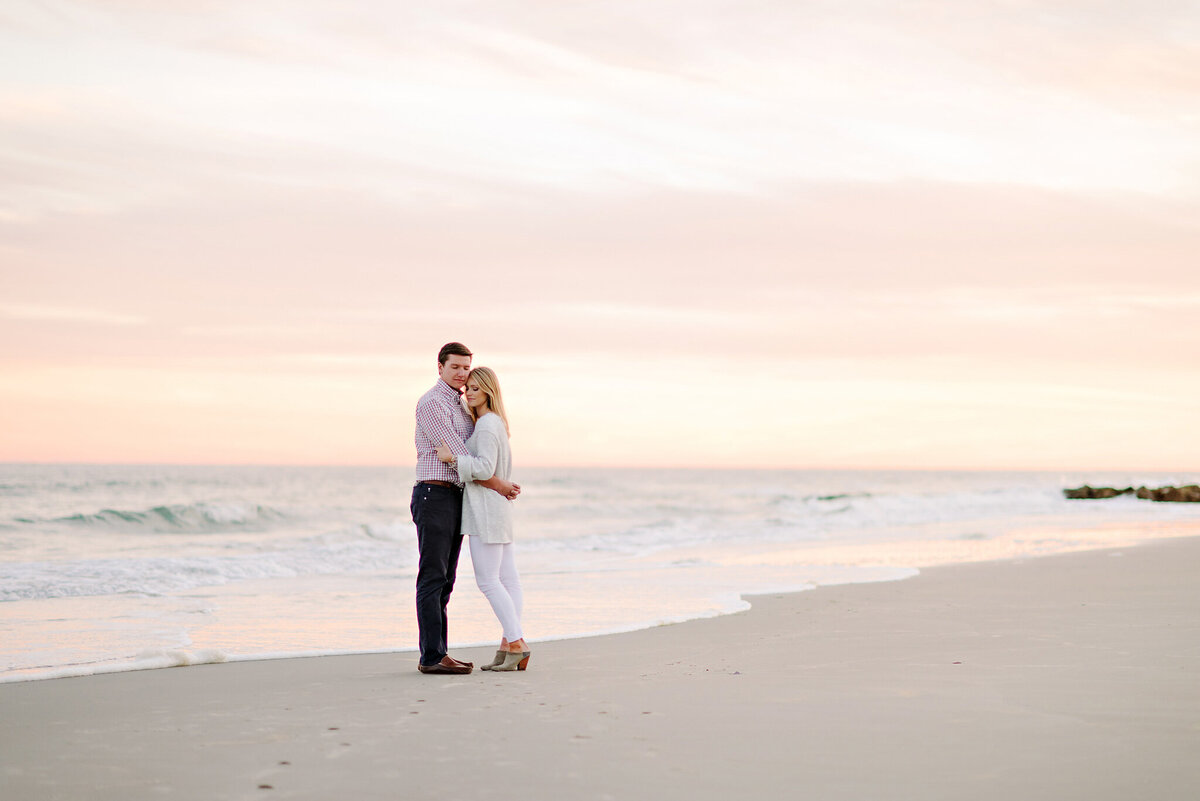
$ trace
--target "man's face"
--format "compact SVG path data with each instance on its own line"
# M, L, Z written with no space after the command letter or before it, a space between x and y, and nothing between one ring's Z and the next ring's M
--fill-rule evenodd
M439 366L440 378L451 387L460 391L464 386L471 367L471 357L451 354L447 358L445 363Z

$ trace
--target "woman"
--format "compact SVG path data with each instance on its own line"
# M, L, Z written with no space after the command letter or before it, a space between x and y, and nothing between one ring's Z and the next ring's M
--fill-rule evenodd
M469 536L469 546L477 584L491 605L502 626L503 636L493 663L481 666L483 670L506 671L525 670L531 655L520 628L523 597L513 551L511 501L492 490L473 482L497 476L509 481L511 470L508 423L496 374L488 367L476 367L468 374L464 397L468 410L475 421L475 430L465 444L472 455L455 457L444 443L436 450L439 459L457 469L459 479L464 482L462 533Z

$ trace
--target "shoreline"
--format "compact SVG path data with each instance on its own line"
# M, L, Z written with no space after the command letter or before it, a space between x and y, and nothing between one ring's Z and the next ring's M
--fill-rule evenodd
M439 792L504 795L497 787L528 787L528 797L740 797L751 791L852 799L1177 799L1200 782L1194 751L1200 740L1200 599L1192 579L1200 565L1200 537L1190 536L1121 547L1009 560L930 567L911 580L825 587L813 592L755 595L749 611L612 635L536 643L529 672L516 675L422 676L406 654L331 656L197 666L185 671L153 670L0 685L5 721L0 776L12 797L122 799L166 790L179 798L385 798ZM487 661L491 649L462 649L459 658Z
M765 561L785 572L793 565L808 571L808 578L751 588L714 590L706 610L673 613L666 610L655 616L602 629L553 634L529 639L533 644L625 634L680 623L740 613L750 607L749 598L782 593L798 593L831 587L907 580L935 566L975 564L1026 558L1038 558L1115 547L1136 547L1164 540L1200 535L1200 521L1114 522L1097 525L1070 527L1058 525L1017 528L987 539L901 540L885 543L826 545L803 544L759 551L750 557L752 564ZM256 653L232 653L212 641L194 645L148 650L131 657L26 669L0 675L0 685L217 664L343 656L415 654L415 645L376 648L310 649ZM470 584L468 561L455 599L459 609L466 608L490 618L491 612ZM489 640L452 641L451 651L489 647ZM1040 551L1024 543L1043 539L1056 544L1051 551ZM728 569L744 568L735 559L721 563Z

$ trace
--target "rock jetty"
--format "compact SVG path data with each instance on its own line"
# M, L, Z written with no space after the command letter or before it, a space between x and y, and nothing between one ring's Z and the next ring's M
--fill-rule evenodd
M1164 502L1200 502L1200 485L1186 485L1178 487L1171 486L1154 489L1140 487L1135 491L1138 498Z
M1086 485L1082 487L1062 490L1067 499L1102 499L1115 497L1132 493L1138 498L1160 502L1200 502L1200 485L1170 486L1155 488L1140 487L1136 488L1129 487L1121 489L1106 487L1093 487Z
M1064 495L1069 499L1101 499L1114 497L1135 492L1134 488L1130 487L1122 489L1103 487L1094 488L1085 484L1083 487L1072 489L1063 489Z

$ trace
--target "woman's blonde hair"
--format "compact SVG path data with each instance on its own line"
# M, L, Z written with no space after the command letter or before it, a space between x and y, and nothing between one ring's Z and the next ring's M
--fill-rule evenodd
M487 367L480 366L472 369L467 378L468 383L473 381L477 383L486 396L486 405L489 410L499 415L505 425L507 434L511 435L508 419L504 407L498 379L494 371ZM478 420L478 415L475 408L468 408L473 420Z

